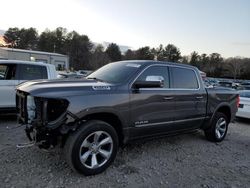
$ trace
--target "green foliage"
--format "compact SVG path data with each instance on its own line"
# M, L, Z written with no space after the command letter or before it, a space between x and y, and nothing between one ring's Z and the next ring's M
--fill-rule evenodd
M136 55L135 52L130 49L128 49L125 53L124 58L123 56L123 60L132 60L136 59Z
M110 62L110 60L107 53L104 52L104 47L101 45L97 45L95 49L91 56L90 61L91 62L90 67L91 65L90 69L93 70L98 69L100 67L105 65Z
M25 49L36 49L37 45L38 35L37 30L34 28L30 28L26 29L22 28L20 31L20 39L18 48Z
M188 64L189 62L189 57L187 56L182 56L181 60L180 58L180 63L184 64Z
M39 38L38 45L39 50L43 51L52 52L61 53L65 54L67 51L66 52L66 47L67 31L65 28L59 27L52 31L51 31L47 29L43 32L41 34Z
M198 53L194 51L194 52L191 53L190 62L189 61L190 64L199 68L200 66L199 65L201 61L200 62L200 57Z
M38 49L42 51L52 52L54 51L55 39L56 41L54 34L49 30L47 29L43 32L42 32L39 38L38 45Z
M71 66L76 70L83 69L83 68L87 69L91 69L90 60L91 54L91 50L93 46L93 45L89 39L88 36L84 35L80 35L76 32L74 31L67 34L66 43L65 45L70 59L70 66Z
M121 52L119 46L117 44L113 43L109 44L109 45L106 50L106 54L107 53L109 58L112 62L115 61L120 61L122 58Z
M4 37L4 38L7 43L11 43L14 48L17 46L20 39L20 35L19 31L20 32L19 28L15 27L16 28L10 28L5 32Z
M155 54L157 58L157 60L162 61L175 62L179 62L180 58L181 60L181 55L180 51L175 45L171 44L169 44L164 48L162 44L156 49Z
M142 60L151 60L155 59L163 61L183 63L192 65L207 73L207 76L216 77L225 77L237 79L250 79L250 58L238 58L240 57L224 59L217 53L213 53L209 55L205 54L198 55L198 52L193 52L188 56L181 56L181 52L175 45L171 44L164 46L161 44L156 48L151 48L148 46L142 47L136 50L127 50L125 54L122 56L119 46L112 42L105 51L102 45L94 46L87 35L81 35L74 31L68 33L66 28L59 27L51 31L47 29L40 34L39 36L35 28L27 28L29 29L13 27L8 29L5 33L4 38L7 43L11 43L13 48L38 50L65 54L69 56L70 66L76 70L81 69L87 69L94 70L110 62L125 60L133 60L137 59Z
M27 29L23 28L21 29L14 27L16 28L9 28L5 33L4 37L7 43L11 43L13 48L26 49L36 49L37 46L38 34L35 28L31 28L33 27Z
M141 60L153 60L154 58L154 54L151 50L150 47L146 46L146 47L139 48L139 49L135 51L135 55L136 59Z
M174 62L178 62L181 58L181 54L179 49L175 46L172 44L168 44L165 48L164 53L164 57L166 61Z

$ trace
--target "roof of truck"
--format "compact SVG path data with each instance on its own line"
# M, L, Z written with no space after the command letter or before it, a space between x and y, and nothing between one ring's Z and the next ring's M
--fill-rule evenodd
M42 62L27 61L17 60L0 60L0 64L22 64L33 65L48 66L54 66L54 65Z
M192 68L197 68L191 65L179 63L170 62L164 61L148 60L125 60L123 61L118 61L122 63L124 62L125 63L133 63L145 65L145 66L153 64L171 65L174 66L180 66Z

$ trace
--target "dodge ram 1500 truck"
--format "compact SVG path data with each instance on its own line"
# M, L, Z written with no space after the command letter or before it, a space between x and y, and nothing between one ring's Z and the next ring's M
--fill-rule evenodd
M27 82L17 88L16 100L19 122L26 125L25 131L32 144L36 143L41 148L52 148L59 143L64 150L64 154L69 165L75 170L86 175L98 174L105 170L114 160L119 146L133 140L180 133L196 129L203 129L208 140L216 142L222 141L226 136L229 122L234 119L239 101L239 96L235 91L227 88L205 88L197 68L187 65L166 62L134 60L110 63L94 72L84 79L72 80L48 80Z

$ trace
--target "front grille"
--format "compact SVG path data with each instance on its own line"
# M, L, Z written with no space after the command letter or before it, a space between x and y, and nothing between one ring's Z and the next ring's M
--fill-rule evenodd
M16 105L18 118L20 122L21 123L22 123L26 124L28 119L27 116L27 94L25 92L17 91L16 96Z

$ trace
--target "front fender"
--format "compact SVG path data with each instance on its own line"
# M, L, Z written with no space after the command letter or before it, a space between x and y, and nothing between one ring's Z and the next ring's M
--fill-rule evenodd
M104 94L100 95L98 94L94 95L82 96L74 96L66 99L69 101L68 111L72 114L74 114L77 119L84 119L87 115L99 113L107 113L112 114L119 118L124 128L129 124L130 115L129 110L129 96L128 94L124 94L118 93L120 94Z

